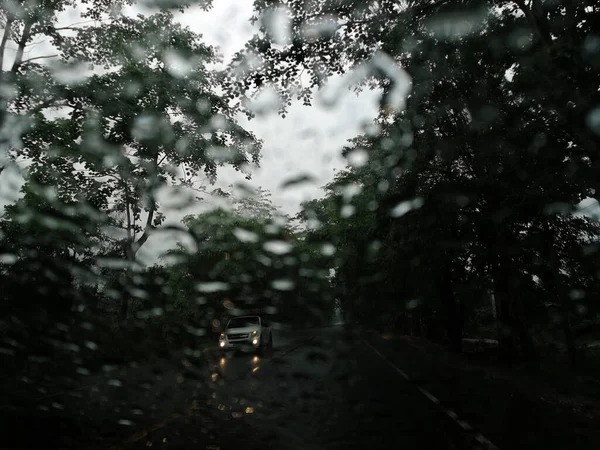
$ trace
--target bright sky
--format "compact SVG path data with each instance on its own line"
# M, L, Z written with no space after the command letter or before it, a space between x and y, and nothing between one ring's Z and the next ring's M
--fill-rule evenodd
M347 144L347 140L362 133L377 115L379 94L375 92L365 92L358 96L349 92L332 107L321 106L318 101L311 107L306 107L299 103L292 105L285 119L278 116L275 102L271 112L247 122L244 116L240 118L242 124L257 135L263 142L261 167L252 171L252 181L245 181L244 176L227 167L220 169L218 182L215 187L223 187L240 182L272 191L272 202L287 214L296 214L302 201L323 196L321 187L332 179L336 170L342 169L348 163L341 156L341 148ZM206 43L219 47L226 61L252 36L253 30L248 20L252 14L252 2L247 0L216 0L212 11L188 11L180 17L181 22L202 35ZM149 262L172 245L172 240L157 235L149 240L139 254L141 258ZM314 181L285 189L281 187L282 183L300 175L309 175ZM193 212L196 208L189 208L184 211L179 209L166 212L169 221L178 222L183 215Z
M215 187L225 188L231 184L242 182L271 191L273 202L286 213L293 214L297 212L302 201L322 196L321 186L331 180L336 171L346 166L346 161L340 156L340 151L350 138L360 134L370 125L378 110L379 93L367 91L358 96L350 92L339 97L338 102L332 106L324 107L317 102L310 108L297 103L292 105L285 119L278 116L275 103L271 112L248 122L244 117L239 118L242 124L264 142L261 167L252 170L252 180L246 183L244 176L229 168L220 169L218 182ZM202 35L205 42L219 48L226 62L252 36L253 30L248 20L252 13L252 0L215 0L212 11L189 10L180 16L180 21ZM157 261L157 256L173 246L178 237L159 234L149 239L139 253L141 259L150 264ZM178 223L184 215L201 212L206 205L201 202L184 210L174 206L182 200L171 192L160 199L169 223ZM19 176L6 170L2 175L0 186L0 207L15 200L22 180ZM300 175L308 175L315 181L285 189L281 187L283 182ZM597 207L588 208L592 203L581 204L587 214L597 211ZM77 17L65 17L64 23L76 22ZM47 54L41 43L35 50Z
M272 192L274 202L289 214L297 212L301 201L323 195L320 187L332 178L335 169L344 168L346 162L339 153L347 140L361 133L364 126L372 122L377 113L378 93L366 92L357 96L349 92L330 108L320 106L317 101L313 107L306 107L299 103L293 105L285 119L278 116L276 102L271 103L271 112L248 122L244 117L240 118L243 125L264 141L261 168L253 170L251 185L260 186ZM182 15L181 22L203 35L205 42L219 47L227 62L236 51L241 49L246 41L252 36L253 30L248 20L252 14L252 2L247 0L217 0L212 10L208 12L188 12ZM301 174L307 174L314 178L316 182L284 190L280 186L285 180L296 177ZM228 168L220 171L219 186L225 186L231 182L244 181L243 177Z
M243 175L227 167L220 169L216 187L227 188L230 184L242 183L271 191L273 203L286 213L294 215L298 210L302 201L322 196L321 186L331 180L336 171L347 165L340 152L349 139L363 132L365 126L370 125L378 110L378 94L374 92L365 92L358 96L349 92L334 105L325 107L316 102L313 107L306 107L299 103L291 106L285 119L278 116L276 102L269 113L269 102L262 102L263 107L267 106L267 113L248 122L244 116L239 118L242 125L256 134L263 142L261 167L252 169L252 180L246 181ZM207 12L196 9L189 10L179 16L180 22L203 35L204 42L218 47L226 62L236 51L240 50L254 32L249 20L252 13L252 2L248 0L215 0L213 9ZM176 205L182 201L172 192L167 192L160 200L169 223L178 223L184 215L201 212L207 205L202 203L183 209ZM139 253L140 258L149 263L156 261L157 256L174 245L176 237L162 234L150 238ZM22 180L20 176L7 170L0 185L0 207L16 200ZM308 175L313 181L285 189L281 187L282 183L300 175ZM37 45L30 56L53 53L42 43ZM61 22L68 24L78 21L75 11L68 11Z

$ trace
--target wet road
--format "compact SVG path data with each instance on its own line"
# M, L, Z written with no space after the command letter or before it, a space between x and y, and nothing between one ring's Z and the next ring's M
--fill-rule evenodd
M287 342L276 342L272 353L258 356L239 354L213 358L209 373L211 381L204 391L184 413L174 416L136 435L117 448L205 449L271 448L276 449L439 449L478 448L470 432L463 428L403 375L399 367L402 362L388 360L377 348L377 341L365 334L348 334L340 326L308 332Z

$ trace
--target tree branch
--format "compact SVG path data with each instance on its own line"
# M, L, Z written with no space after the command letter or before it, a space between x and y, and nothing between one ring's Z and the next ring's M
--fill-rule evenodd
M59 27L55 27L51 28L55 31L68 30L78 30L82 29L75 26L77 25L81 25L98 22L96 19L89 19L89 20L79 21L80 22L75 22L67 26ZM101 20L99 21L100 23L104 23L109 21L109 19L104 19L106 20Z
M453 0L439 0L432 3L428 3L424 5L417 5L403 9L405 10L394 11L389 14L381 15L377 18L371 17L367 19L349 20L346 22L342 23L337 26L338 29L352 25L371 24L374 22L382 22L393 18L399 15L414 14L419 14L439 8L451 2ZM321 14L317 14L307 17L307 20L319 18Z
M23 31L21 38L18 43L18 47L13 65L10 72L16 73L23 61L23 57L25 48L28 42L31 37L31 32L34 22L30 21L31 22L26 22L24 26Z
M137 241L132 244L131 249L131 253L134 257L142 246L148 239L154 228L152 225L153 216L156 211L156 203L154 202L148 213L148 215L144 229L143 233Z
M129 200L129 192L128 185L126 181L123 181L123 185L125 189L125 205L127 225L127 237L130 242L135 235L132 232L132 227L131 214L129 206L130 205Z
M0 43L0 72L3 72L4 54L5 50L8 39L14 19L12 17L8 17L5 25L4 32L2 39Z
M41 59L45 59L58 57L61 55L57 54L53 54L55 55L39 56L30 58L22 61L21 64L25 64L35 60Z

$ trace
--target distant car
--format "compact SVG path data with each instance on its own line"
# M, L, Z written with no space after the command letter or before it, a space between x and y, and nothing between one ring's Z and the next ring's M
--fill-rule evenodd
M243 316L231 318L228 322L224 330L220 335L219 340L219 346L221 350L244 350L259 351L263 349L272 347L273 341L271 327L269 323L259 315L252 315L250 316Z

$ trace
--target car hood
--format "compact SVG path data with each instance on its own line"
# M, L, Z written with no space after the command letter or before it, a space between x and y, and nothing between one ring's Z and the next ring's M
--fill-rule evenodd
M228 334L249 333L253 332L254 331L260 332L260 326L256 325L256 326L245 327L235 328L230 328L225 330L225 333Z

